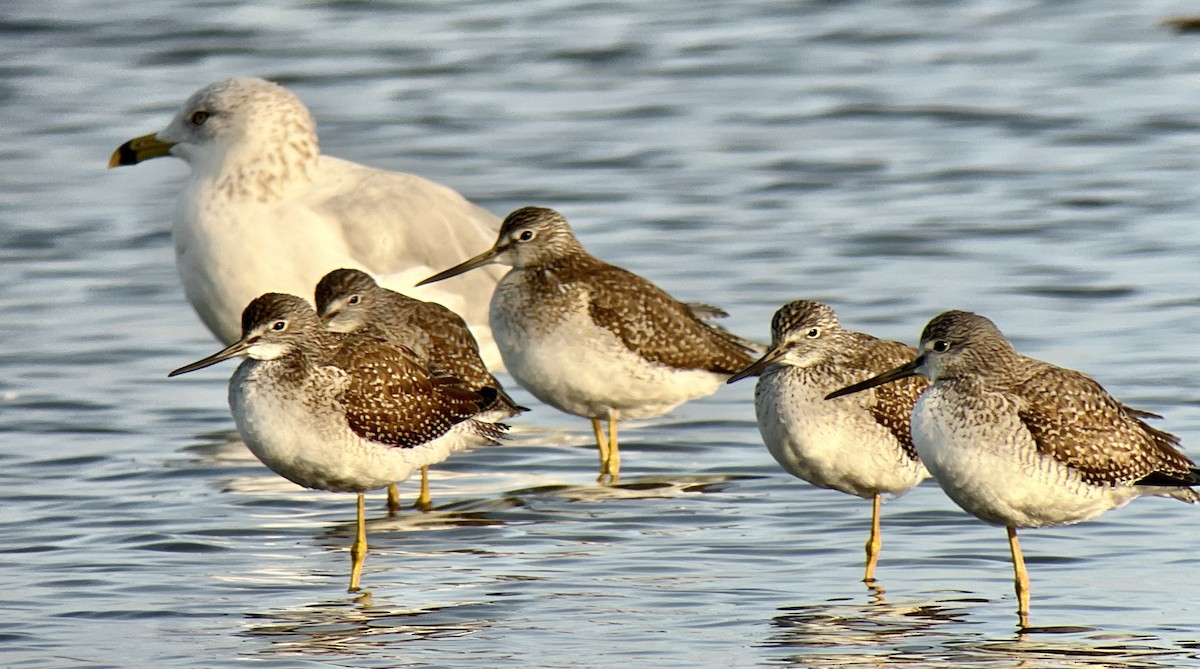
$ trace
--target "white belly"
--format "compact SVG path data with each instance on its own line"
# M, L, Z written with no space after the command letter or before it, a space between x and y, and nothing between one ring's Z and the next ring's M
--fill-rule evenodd
M913 442L923 462L949 497L963 509L989 523L1017 528L1030 528L1078 523L1122 506L1138 496L1155 493L1155 489L1120 485L1113 486L1088 484L1074 471L1051 457L1041 454L1010 403L1001 402L987 408L986 412L966 410L951 396L936 386L924 392L913 411Z
M605 418L614 410L622 417L635 418L660 416L688 400L712 394L728 376L700 370L681 370L650 362L630 351L610 332L594 324L584 307L549 312L526 307L511 290L504 290L504 280L493 296L490 314L492 333L508 371L519 384L544 403L571 414L592 418Z
M928 473L920 463L907 456L894 436L876 421L862 405L863 395L857 394L826 401L824 395L835 388L812 387L785 373L768 372L759 379L755 393L755 407L760 432L769 452L787 472L817 486L867 498L877 493L902 494L927 477Z
M416 468L442 461L453 452L485 443L467 432L465 422L443 436L414 448L392 447L363 440L350 430L340 410L329 395L322 396L314 405L311 394L304 397L279 390L279 386L254 369L262 363L250 360L243 363L231 378L229 400L238 430L250 451L272 471L303 487L342 492L359 492L383 487L408 478Z

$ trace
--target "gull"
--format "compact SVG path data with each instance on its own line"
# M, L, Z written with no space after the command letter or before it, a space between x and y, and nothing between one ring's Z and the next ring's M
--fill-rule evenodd
M445 186L414 175L372 168L319 153L315 122L304 104L289 89L259 78L232 78L204 87L188 98L163 130L127 141L112 154L109 167L135 164L167 155L183 159L191 169L176 208L172 233L178 270L188 300L209 330L226 345L240 338L240 311L251 300L267 291L307 295L326 272L344 267L366 270L386 287L445 305L464 317L482 346L486 362L499 363L487 324L487 302L501 273L495 270L455 280L438 290L413 290L414 281L495 239L500 219Z

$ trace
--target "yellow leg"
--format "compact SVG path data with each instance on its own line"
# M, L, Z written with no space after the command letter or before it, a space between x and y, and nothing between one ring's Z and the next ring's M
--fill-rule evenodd
M420 472L420 491L418 496L414 503L415 507L423 511L429 511L432 507L428 479L428 466L422 466Z
M608 472L608 466L609 449L607 440L604 434L600 420L592 417L591 421L599 453L599 475L597 479L598 483L604 483Z
M611 484L617 484L619 479L620 466L621 462L618 443L617 418L617 410L610 410L609 421L609 447L608 464L607 468Z
M1006 527L1014 569L1015 589L1018 601L1018 610L1019 624L1022 629L1029 628L1029 615L1030 589L1028 576L1017 536L1016 529L1012 527Z
M398 487L396 483L392 483L387 488L387 510L389 516L395 516L399 511L401 507L399 496Z
M873 498L871 531L865 547L866 553L866 564L864 582L869 584L874 582L874 574L882 543L880 525L881 494L876 493Z
M365 525L365 502L363 493L357 493L357 519L356 536L350 548L350 552L352 561L349 592L357 592L359 588L359 582L367 548Z

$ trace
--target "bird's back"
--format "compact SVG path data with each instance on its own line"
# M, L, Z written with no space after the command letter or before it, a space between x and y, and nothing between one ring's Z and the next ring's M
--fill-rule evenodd
M477 391L485 387L499 388L499 384L488 370L479 353L479 347L463 318L440 304L418 300L393 291L382 292L381 302L372 309L368 331L376 331L387 340L401 343L411 348L426 361L462 380L468 388Z
M719 374L732 375L754 361L753 352L743 340L697 317L692 308L676 299L649 281L627 270L596 260L590 265L579 264L563 270L557 279L565 283L577 282L586 287L589 314L596 325L610 331L631 351L651 362L682 370L701 370Z

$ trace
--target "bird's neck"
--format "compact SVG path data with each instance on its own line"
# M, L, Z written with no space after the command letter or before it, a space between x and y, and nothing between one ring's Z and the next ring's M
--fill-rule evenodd
M310 333L302 344L294 346L287 354L275 359L259 362L271 366L270 374L277 377L287 377L297 384L301 378L311 375L319 367L323 366L336 350L347 335L321 330Z
M568 250L551 257L516 268L521 270L544 275L553 275L562 280L569 280L577 276L588 275L605 266L604 262L589 254L581 248Z
M254 144L231 146L220 164L198 166L194 173L211 181L211 187L217 194L232 200L267 202L278 200L290 189L310 183L316 172L319 153L315 137L296 141L273 144L269 151L260 152Z

